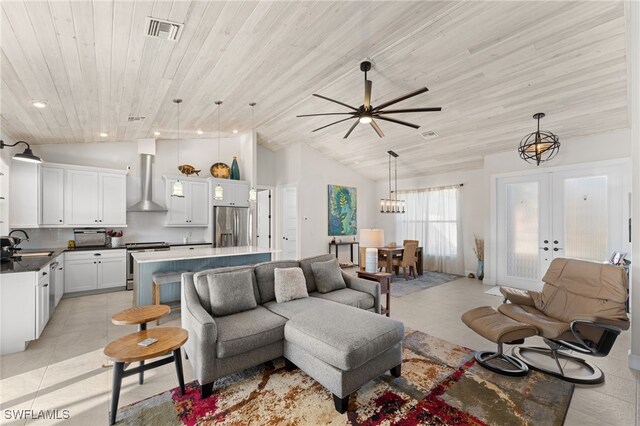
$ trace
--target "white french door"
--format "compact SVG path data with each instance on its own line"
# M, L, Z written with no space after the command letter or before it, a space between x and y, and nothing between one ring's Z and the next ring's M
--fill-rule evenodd
M575 258L603 262L613 250L619 250L625 246L623 240L623 208L622 171L620 166L608 166L542 173L525 176L498 178L497 183L497 272L498 284L539 291L542 286L541 279L555 257Z

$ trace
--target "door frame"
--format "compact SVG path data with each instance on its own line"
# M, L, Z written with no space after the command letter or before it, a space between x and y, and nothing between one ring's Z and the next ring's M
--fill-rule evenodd
M537 167L533 169L491 174L489 177L489 219L488 217L489 233L485 237L485 276L483 282L486 285L500 285L497 281L497 245L498 237L497 214L498 209L497 190L497 182L499 178L533 175L545 172L551 173L556 172L605 167L619 165L622 170L622 185L623 203L622 214L627 215L629 211L629 195L631 192L631 168L632 162L630 158L621 158L609 160L595 161L548 167ZM624 231L623 236L623 243L621 248L630 253L630 244L625 236L628 231ZM620 226L628 227L625 221L621 220Z
M276 196L275 195L276 189L274 186L266 185L256 185L255 188L258 192L261 190L266 190L270 191L270 200L269 204L270 214L269 224L270 228L270 249L274 249L275 237L275 216L276 218L275 205L276 207L275 200ZM258 224L257 207L257 201L252 204L251 208L253 220L253 232L252 239L253 245L257 245L257 228Z
M296 251L299 258L301 255L301 249L300 232L301 228L300 211L301 213L299 190L298 184L294 183L286 184L277 185L276 190L278 202L275 203L276 209L276 213L278 220L274 222L277 224L276 230L276 238L275 249L279 250L279 252L275 254L278 259L282 258L283 247L282 242L283 232L283 224L282 222L284 218L282 204L283 199L284 201L283 191L288 188L295 188L297 200L296 205L297 226L296 227Z

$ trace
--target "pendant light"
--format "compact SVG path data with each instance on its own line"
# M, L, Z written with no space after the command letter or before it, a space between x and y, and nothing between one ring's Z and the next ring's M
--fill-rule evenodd
M215 103L218 107L218 162L220 162L220 111L220 107L223 102L221 101L216 101ZM219 201L224 199L224 191L220 183L218 183L214 190L214 199Z
M393 151L388 151L389 157L388 163L389 167L388 171L389 183L389 193L388 198L384 198L380 200L380 213L405 213L405 200L398 200L397 195L397 158L399 155ZM391 160L392 156L394 158L395 184L395 188L396 189L392 190L391 179Z
M178 165L180 165L180 133L179 106L183 99L174 99L173 101L177 106L178 135L177 150L177 155ZM172 192L171 196L174 197L184 198L183 185L179 178L173 184Z
M252 202L256 202L257 200L257 191L255 187L256 186L252 186L249 192L249 201ZM252 102L248 105L251 106L252 116L252 139L255 133L255 123L254 108L256 104L255 102Z
M537 130L527 135L521 140L518 151L522 159L530 163L534 163L539 166L541 162L549 161L555 157L559 151L560 146L559 137L551 132L540 130L540 120L545 117L545 113L536 113L532 117L537 120Z

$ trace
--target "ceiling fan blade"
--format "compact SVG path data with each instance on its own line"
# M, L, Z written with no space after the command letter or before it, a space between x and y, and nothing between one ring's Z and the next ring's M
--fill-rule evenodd
M355 123L352 126L348 131L343 138L344 139L348 138L348 137L359 123L359 119L356 119Z
M305 117L320 116L339 115L351 115L355 116L357 114L355 113L347 112L343 112L341 113L326 113L306 114L298 115L295 117Z
M335 103L346 107L351 109L355 111L358 111L358 109L354 107L344 103L327 97L318 94L314 94L312 95Z
M387 121L406 126L416 129L420 128L420 126L414 124L399 120L393 118L380 116L376 116L376 118L382 120Z
M370 109L371 96L372 88L372 81L366 79L365 84L364 107L365 109L366 110Z
M380 138L384 137L384 134L381 129L373 119L372 120L370 123L370 124L376 132Z
M428 91L428 88L424 87L417 90L404 95L382 104L373 109L373 111L377 111L382 109L393 104L400 102Z
M426 112L437 112L442 110L442 108L440 107L433 107L431 108L412 108L408 109L388 110L379 110L375 113L379 114L398 113Z
M349 117L344 119L343 119L318 128L317 128L311 131L314 132L316 132L317 131L333 125L336 124L349 120L353 119L353 117Z

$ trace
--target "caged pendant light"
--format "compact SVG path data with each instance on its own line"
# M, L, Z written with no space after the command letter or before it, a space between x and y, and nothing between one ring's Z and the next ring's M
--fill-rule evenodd
M252 202L257 202L257 191L255 187L256 186L252 186L249 192L249 201ZM251 106L252 116L252 138L255 133L255 123L254 108L256 104L255 102L252 102L248 104Z
M397 158L399 155L393 151L388 151L389 157L388 166L389 164L389 196L380 200L380 213L405 213L405 200L398 200L397 183ZM392 191L391 176L391 158L394 157L394 172L395 176L394 179L395 185Z
M518 151L522 159L530 163L534 163L539 166L541 162L545 162L554 158L559 151L560 146L559 137L551 132L540 130L540 120L545 117L545 113L536 113L532 117L537 120L537 130L527 135L521 140Z
M221 144L220 137L220 112L222 101L216 101L215 103L218 107L218 162L220 162L220 142ZM219 201L224 199L224 191L222 186L218 183L214 190L214 199Z
M180 119L179 121L180 111L179 106L183 99L174 99L173 101L177 106L178 135L177 150L177 155L178 165L180 165ZM171 196L173 197L184 198L183 185L179 178L173 185L172 192Z

